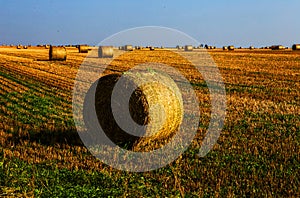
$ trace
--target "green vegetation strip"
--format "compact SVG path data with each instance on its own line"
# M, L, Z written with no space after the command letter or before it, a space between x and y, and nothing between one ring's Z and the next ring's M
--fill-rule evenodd
M263 156L257 156L246 154L235 154L228 152L211 152L206 158L200 159L191 156L188 151L178 165L175 161L172 165L156 171L145 173L131 173L112 170L108 168L100 172L94 172L82 170L75 170L57 169L55 165L35 164L28 164L17 159L3 159L3 155L0 155L0 185L2 188L0 195L5 193L6 188L14 189L18 192L26 193L31 192L37 197L113 197L128 196L132 197L137 196L149 197L158 196L168 197L172 196L179 197L183 194L187 197L199 196L208 197L219 195L226 196L233 193L237 196L253 196L258 197L270 195L286 196L291 192L297 193L299 181L299 162L296 154L287 159L283 165L276 163L281 157L277 155L273 155L269 157ZM278 188L277 183L281 183L282 187Z

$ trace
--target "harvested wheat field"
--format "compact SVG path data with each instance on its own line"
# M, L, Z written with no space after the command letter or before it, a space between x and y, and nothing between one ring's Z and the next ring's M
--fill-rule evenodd
M118 50L114 49L114 60L104 73L109 74L122 74L135 65L145 62L158 62L170 65L179 70L191 83L199 99L200 117L198 132L189 149L180 157L168 166L151 172L135 173L118 171L102 163L90 154L79 138L73 119L72 106L72 91L77 71L87 54L78 52L77 48L67 47L67 57L65 61L49 61L49 50L42 47L29 47L25 50L12 47L0 47L0 89L1 95L0 134L0 196L41 196L48 197L72 195L79 196L80 192L103 197L112 196L147 197L155 195L159 197L196 197L200 196L227 197L296 197L300 195L300 144L300 51L280 50L236 49L232 51L225 51L221 49L209 50L211 56L219 68L226 88L227 106L225 125L216 145L205 158L198 158L197 154L210 120L210 106L209 91L202 76L198 74L188 61L179 60L175 51L159 49L152 51L148 49L129 51L118 57ZM197 54L197 50L183 52Z

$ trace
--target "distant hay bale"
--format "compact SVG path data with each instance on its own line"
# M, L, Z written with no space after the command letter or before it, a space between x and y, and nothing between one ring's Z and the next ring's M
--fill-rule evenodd
M292 47L293 50L300 50L300 44L294 44Z
M228 46L228 50L234 50L236 48L232 45L230 46Z
M227 46L223 46L223 50L228 50L228 47Z
M276 45L274 49L279 50L284 50L286 48L284 46L280 45L277 46Z
M280 45L274 45L270 47L272 50L283 50L286 48L284 46Z
M50 49L51 45L47 45L49 44L45 45L45 49Z
M24 47L21 45L17 45L17 49L22 49Z
M28 49L28 46L23 46L23 49Z
M193 46L191 45L185 45L185 49L184 47L185 51L193 51Z
M183 103L181 93L175 82L167 75L154 72L143 72L135 73L129 72L122 75L122 82L117 90L117 94L121 97L114 98L113 103L119 111L117 115L121 118L127 116L126 111L124 108L129 106L129 112L132 120L140 126L147 126L142 128L130 127L131 133L143 135L149 137L140 137L132 135L120 128L116 121L111 109L112 103L112 95L114 87L121 78L121 74L111 74L100 78L93 86L96 84L95 103L95 109L100 126L111 141L120 146L126 145L130 149L135 148L159 141L166 140L176 133L183 119ZM129 99L129 105L125 97L125 93L130 93L134 90ZM86 125L88 128L90 119L84 115ZM90 103L88 98L86 98L84 107Z
M67 57L67 52L65 47L60 47L50 46L49 53L49 60L55 61L53 60L61 61L65 61Z
M254 46L250 46L249 48L250 50L254 50L255 49Z
M79 48L78 46L79 53L88 53L89 50L89 46L85 45L79 45Z
M133 46L131 45L125 45L124 48L125 51L133 51Z
M155 49L155 47L151 46L149 46L150 51L156 50Z
M101 58L112 58L113 56L113 51L114 53L113 48L112 46L99 46L98 51L98 57Z
M283 46L279 46L278 49L281 50L287 49Z

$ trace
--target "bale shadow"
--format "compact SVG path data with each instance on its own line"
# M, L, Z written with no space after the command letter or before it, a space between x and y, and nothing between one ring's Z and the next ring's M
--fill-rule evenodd
M46 59L37 59L34 61L43 61L50 62L52 60Z
M44 130L36 131L32 131L24 133L16 133L7 139L8 142L11 142L15 144L22 144L22 142L28 141L31 143L35 142L46 146L64 145L75 146L84 146L84 145L76 129L62 129L52 130L42 129Z
M139 140L139 137L129 134L125 131L120 128L115 119L111 107L111 99L113 89L121 75L115 74L110 74L112 75L107 75L99 79L92 84L85 97L84 102L83 113L84 121L87 127L89 132L85 138L84 136L85 141L92 145L103 145L114 146L116 145L124 149L132 149L135 142ZM111 140L113 144L104 140L108 137ZM103 130L104 133L100 132ZM102 129L99 128L100 125Z

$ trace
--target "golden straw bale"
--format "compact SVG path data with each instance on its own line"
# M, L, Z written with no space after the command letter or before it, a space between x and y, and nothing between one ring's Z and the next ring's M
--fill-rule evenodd
M300 50L300 44L294 44L292 47L293 50Z
M78 46L79 53L88 53L89 50L89 46L85 45L79 45L79 48Z
M191 45L185 45L185 51L193 51L193 46Z
M66 48L64 47L60 47L50 46L49 53L49 60L54 60L65 61L67 57L67 55Z
M114 51L112 46L99 46L98 51L98 57L101 58L111 58L113 57L113 53Z
M181 124L183 117L183 102L181 93L175 82L168 75L153 71L145 72L127 72L123 75L119 74L111 74L100 78L93 86L96 84L95 103L95 108L98 122L108 138L117 145L122 146L133 149L139 149L147 145L159 142L163 142L175 134ZM126 116L124 108L128 107L131 118L137 125L145 127L139 128L131 127L131 134L125 131L118 125L116 120L112 111L112 103L117 106L118 112L118 116L122 118ZM84 106L90 105L89 98L86 97ZM116 92L119 97L112 99L113 91ZM88 128L90 119L85 119L85 122ZM127 93L132 93L129 99L125 97ZM116 83L120 87L117 90L115 87ZM132 135L132 133L140 135L138 136ZM121 79L121 83L117 83ZM129 102L129 104L124 104ZM83 117L88 118L88 116Z
M228 46L228 50L234 50L236 48L232 45L230 46Z
M133 46L131 45L125 45L124 48L125 51L133 51Z

